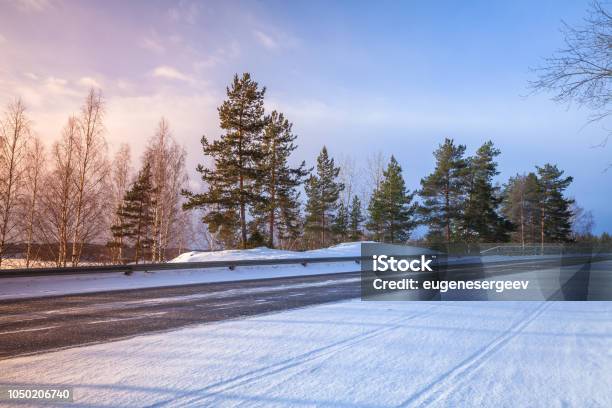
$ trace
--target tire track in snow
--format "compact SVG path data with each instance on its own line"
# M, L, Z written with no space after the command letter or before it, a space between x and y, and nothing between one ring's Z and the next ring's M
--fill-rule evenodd
M231 378L165 401L158 402L149 407L155 407L170 406L174 407L189 406L206 406L206 400L221 394L226 391L245 385L250 385L271 376L290 369L301 368L290 376L291 378L308 369L301 367L305 364L326 359L339 352L349 349L354 345L397 329L401 327L401 323L432 314L435 305L424 311L390 321L391 326L371 330L310 351L297 356Z
M398 407L420 407L429 406L444 397L467 381L470 373L482 366L489 358L522 332L526 327L543 313L549 306L549 302L543 302L532 311L525 314L525 317L513 324L500 335L484 346L482 347L445 373L439 376L428 385L415 393L407 400L398 405Z

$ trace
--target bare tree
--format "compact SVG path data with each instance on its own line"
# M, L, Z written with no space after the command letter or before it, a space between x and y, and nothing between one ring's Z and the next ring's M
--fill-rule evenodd
M25 112L25 107L20 99L8 105L4 118L0 123L0 267L6 255L6 246L15 238L17 231L17 219L14 215L20 198L22 180L24 171L28 140L30 136L30 123Z
M359 177L359 173L354 160L351 156L346 155L341 157L338 161L340 169L339 177L341 182L343 183L345 187L341 194L341 199L346 209L349 208L353 195L357 194Z
M368 185L368 189L370 192L374 191L379 188L380 184L383 179L383 175L388 159L382 152L378 151L378 152L369 154L366 160L366 181Z
M123 142L115 155L112 164L111 184L112 186L112 225L122 225L123 221L118 207L122 204L125 194L129 187L130 181L132 178L131 153L129 145ZM113 237L113 262L122 262L123 258L123 236Z
M42 185L42 180L45 173L46 158L43 144L39 137L35 136L32 140L27 151L25 172L24 177L24 192L23 196L21 222L24 224L22 228L26 244L25 263L26 268L30 267L32 256L33 245L35 240L39 234L41 224L40 221L42 217L41 213L40 192Z
M91 89L82 108L78 123L79 127L79 136L75 151L77 162L75 185L76 200L75 211L75 222L73 231L71 261L73 266L78 265L84 244L99 237L107 222L107 207L104 202L103 196L107 193L109 169L107 154L107 146L103 134L103 127L104 105L100 91Z
M571 207L572 215L571 219L572 229L572 234L574 239L576 239L592 237L592 231L595 225L594 219L593 215L591 211L586 211L583 207L579 206L575 201Z
M45 187L42 193L44 217L43 237L45 242L57 248L56 263L57 267L66 266L68 261L68 243L71 236L74 223L71 216L75 206L75 187L74 178L77 171L77 167L75 151L79 136L78 120L72 116L65 125L60 139L53 144L50 160L51 167L50 172L45 179Z
M543 66L533 69L539 78L529 83L535 91L549 91L555 93L554 100L562 102L575 102L595 110L593 120L598 120L607 116L612 112L609 107L612 97L612 16L599 1L594 1L591 6L582 26L573 27L562 21L562 30L565 45L552 56L545 59Z
M155 205L153 231L154 238L151 261L160 262L166 260L166 250L170 244L179 245L177 240L184 233L180 229L179 223L181 208L181 191L185 188L188 179L185 169L186 152L172 137L167 119L162 118L159 123L157 131L148 144L143 161L150 163L153 177L153 183L155 194Z

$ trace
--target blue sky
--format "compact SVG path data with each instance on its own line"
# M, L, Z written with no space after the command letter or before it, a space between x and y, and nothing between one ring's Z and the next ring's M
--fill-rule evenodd
M532 170L535 164L555 163L576 179L569 193L596 216L596 231L612 230L612 210L609 204L612 173L603 171L612 160L612 148L592 148L608 134L606 123L587 125L589 111L550 102L549 95L529 95L527 81L534 76L529 70L562 45L559 22L580 23L589 4L585 1L464 1L342 2L320 1L211 2L23 0L0 3L0 104L18 95L26 101L37 132L52 142L70 113L76 112L89 86L101 86L107 101L107 137L112 149L125 140L138 155L162 115L169 119L175 138L188 148L190 169L201 160L199 141L201 135L218 136L216 108L224 98L224 89L234 73L248 71L267 89L267 108L285 111L300 137L296 159L312 162L324 143L336 157L352 156L359 164L374 151L395 155L402 165L409 188L417 188L420 178L433 169L432 150L447 136L467 145L470 153L489 138L501 149L499 182L516 173Z

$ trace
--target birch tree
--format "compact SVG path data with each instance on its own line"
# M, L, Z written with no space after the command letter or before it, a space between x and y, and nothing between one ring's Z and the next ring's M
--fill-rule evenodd
M33 245L36 239L40 237L41 220L42 216L41 211L41 190L43 186L43 178L46 168L46 159L44 145L39 137L33 137L29 146L26 157L26 165L24 177L24 192L22 202L22 213L21 220L23 223L23 233L26 245L25 260L25 268L31 267L30 266L33 255Z
M50 243L58 251L55 255L57 267L66 266L68 261L68 243L71 236L74 223L71 216L74 210L75 185L74 176L77 171L77 166L75 154L75 147L78 142L79 127L77 118L71 116L65 126L59 140L53 144L50 160L51 169L45 180L45 188L42 192L44 218L43 235L45 242Z
M146 149L144 161L151 164L152 181L155 195L152 199L155 203L154 212L151 261L160 263L166 259L166 251L170 244L180 244L181 236L186 232L180 228L181 221L180 215L182 202L181 191L185 188L188 179L185 169L186 152L174 139L171 134L168 122L163 117L159 123L156 133L150 141Z
M71 261L73 266L78 266L84 244L98 238L107 221L108 215L103 196L107 193L109 169L107 154L107 147L103 132L104 103L102 97L101 92L91 89L81 110L81 115L78 121L79 136L75 151L77 162L75 182L76 186L75 221L72 238L72 244Z
M3 119L0 123L0 267L6 255L7 245L15 239L18 231L17 222L15 215L20 197L26 157L28 140L30 136L30 122L26 115L26 108L20 99L8 105Z

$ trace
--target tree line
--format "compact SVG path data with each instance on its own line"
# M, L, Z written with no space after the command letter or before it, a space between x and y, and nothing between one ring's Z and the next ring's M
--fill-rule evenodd
M498 148L489 140L468 156L466 146L446 138L433 153L436 168L421 179L419 189L408 190L401 166L393 155L386 161L380 154L370 163L369 186L358 194L351 162L339 164L323 145L314 167L292 160L298 138L289 119L280 111L264 111L265 90L247 73L235 76L226 90L226 98L218 109L220 138L201 137L202 153L209 163L197 166L203 189L191 192L185 167L186 151L173 139L168 121L162 118L147 143L138 168L134 169L129 146L123 143L111 159L109 155L104 124L106 104L99 90L91 89L78 113L69 117L58 140L48 150L34 132L24 104L19 100L7 106L0 126L0 266L17 244L28 268L44 246L55 266L81 265L88 257L83 255L92 244L104 247L106 262L160 262L193 245L199 224L209 249L267 247L294 249L322 248L338 242L368 239L398 244L409 240L417 226L426 226L428 243L518 242L524 245L571 241L590 236L592 216L576 205L566 192L573 179L552 163L534 167L533 171L513 176L504 184L496 184ZM194 225L193 214L200 218Z
M91 89L78 113L69 117L58 139L47 150L40 137L35 134L24 104L20 99L8 105L0 122L0 267L18 253L22 261L19 266L31 267L35 261L46 261L60 267L77 266L85 262L100 262L100 256L91 259L92 248L104 248L102 260L106 262L146 261L161 261L166 259L167 248L185 248L187 244L188 218L181 208L181 191L187 183L185 164L186 151L171 137L168 121L162 119L155 134L148 140L142 159L142 169L134 180L129 144L122 144L113 158L109 156L104 124L105 114L105 102L99 90ZM146 210L151 218L146 227L141 229L134 225L134 199L144 173L148 174L151 191L150 207Z
M290 155L296 148L292 125L281 112L274 111L267 114L264 110L265 90L246 73L241 76L236 75L227 90L227 98L218 109L222 135L212 142L205 135L201 140L205 157L212 158L212 165L197 167L205 186L205 192L184 191L186 209L201 209L204 213L202 220L208 227L210 240L225 248L246 248L263 245L285 248L317 248L348 240L372 239L392 243L407 242L416 226L427 226L427 240L434 243L473 242L515 242L535 244L573 241L577 236L572 227L578 223L576 218L582 211L565 192L573 179L553 164L538 166L531 172L514 176L504 185L495 184L494 178L498 175L496 158L501 154L491 141L484 142L471 157L466 155L466 146L447 138L434 152L435 170L421 180L419 189L412 191L407 189L399 162L392 156L376 177L376 183L363 202L357 194L346 193L347 187L342 179L342 170L323 145L314 168L307 168L304 162L296 166L289 165ZM306 196L303 215L300 211L302 191ZM582 221L591 214L583 214Z

